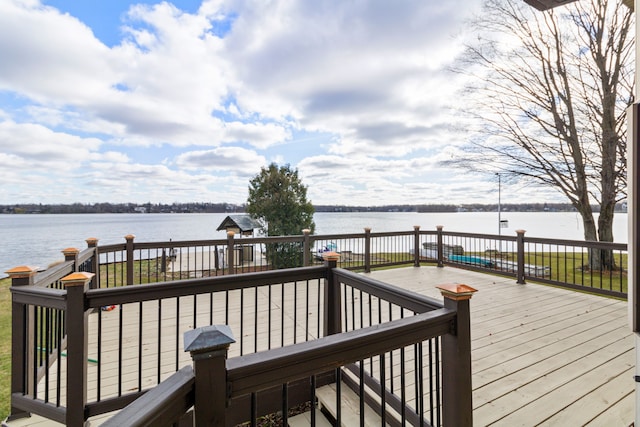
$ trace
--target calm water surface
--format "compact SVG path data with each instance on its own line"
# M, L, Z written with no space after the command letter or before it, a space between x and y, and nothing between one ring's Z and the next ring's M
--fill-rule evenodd
M225 231L215 231L227 214L69 214L65 215L0 215L0 277L5 277L4 271L19 265L45 267L52 262L64 259L61 250L69 247L86 248L85 238L97 237L100 244L122 243L126 234L134 234L137 241L194 240L226 238ZM412 230L414 225L420 225L422 230L434 230L437 225L444 225L444 230L492 234L498 234L498 213L423 213L361 212L357 213L316 213L314 217L316 224L316 234L351 233L362 232L364 227L371 227L373 232ZM516 213L502 212L502 219L507 219L510 226L499 231L504 235L515 235L515 229L525 229L528 236L579 240L583 239L582 223L577 213ZM627 242L627 214L616 214L614 233L616 242Z

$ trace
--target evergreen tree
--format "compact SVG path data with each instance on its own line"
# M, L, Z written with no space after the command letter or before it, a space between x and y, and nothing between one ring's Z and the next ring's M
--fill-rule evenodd
M247 213L260 222L262 232L268 236L301 235L303 229L310 229L312 234L316 228L313 219L314 209L312 204L307 199L307 188L300 179L297 169L291 169L290 165L279 166L274 163L263 169L251 180L249 186L249 196L247 202ZM267 245L267 258L274 268L283 268L301 266L303 258L302 247L300 243L293 242Z

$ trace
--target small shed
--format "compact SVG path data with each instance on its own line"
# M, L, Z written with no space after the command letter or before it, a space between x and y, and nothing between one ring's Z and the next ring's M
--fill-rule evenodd
M254 230L261 227L261 224L250 216L251 215L230 215L226 217L218 227L216 231L224 230L229 231L233 231L236 235L239 234L243 236L253 236Z

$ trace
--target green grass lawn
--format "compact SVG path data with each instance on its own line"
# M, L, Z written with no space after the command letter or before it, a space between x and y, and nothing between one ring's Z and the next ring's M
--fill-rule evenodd
M0 421L5 419L9 413L10 405L10 390L11 368L11 301L9 287L11 282L10 279L2 279L0 282Z

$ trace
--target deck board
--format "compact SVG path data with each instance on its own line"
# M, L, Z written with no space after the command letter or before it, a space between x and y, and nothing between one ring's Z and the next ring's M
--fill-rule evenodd
M479 290L471 300L472 369L474 425L517 426L547 425L562 426L586 425L603 426L630 426L634 417L633 375L634 357L634 339L628 326L626 302L532 283L519 285L512 279L444 268L421 267L373 272L371 277L433 297L439 297L436 285L446 283L464 283Z
M367 276L441 300L436 284L463 283L479 290L471 300L472 367L474 422L475 426L560 425L629 426L634 418L634 340L628 326L626 302L537 284L517 285L514 279L488 275L450 267L440 268L423 266L377 271ZM164 340L161 355L160 378L165 379L179 367L192 363L188 353L182 352L182 334L185 330L211 323L211 316L201 315L199 307L211 305L211 297L207 295L181 298L179 316L176 299L163 300L160 311L158 302L151 301L101 313L104 345L118 340L120 333L127 344L120 357L117 353L102 353L102 398L117 394L118 360L122 356L123 391L138 389L138 381L136 373L139 355L154 368L143 368L142 388L157 383L156 351L159 330ZM305 341L304 330L307 319L313 319L317 310L318 289L313 283L309 291L311 303L298 305L296 311L281 309L295 299L293 291L283 294L280 286L272 286L271 338L267 330L269 317L266 305L254 305L256 296L252 290L229 292L228 306L238 311L242 299L245 315L229 316L229 323L238 341L242 338L245 352L253 349L256 342L259 348L280 347L283 321L285 342ZM225 323L224 310L216 308L228 304L222 295L215 295L213 324ZM89 362L89 400L96 396L97 367ZM60 425L34 418L10 422L10 427L31 425L44 426ZM296 298L302 302L307 296L306 283L298 283ZM98 313L90 315L90 336L96 335ZM239 351L239 342L230 348L230 358ZM311 322L311 336L317 336L317 323ZM89 357L97 357L95 342L90 349ZM122 333L115 321L123 314ZM140 339L137 330L142 316L143 333ZM99 425L104 417L91 419L91 425ZM258 299L266 298L268 289L258 292ZM252 338L257 329L259 339Z

